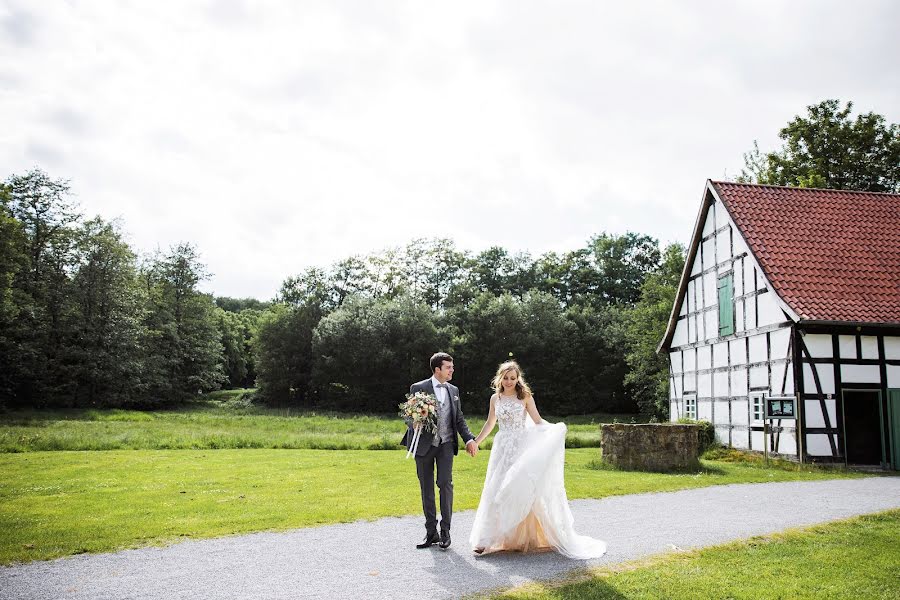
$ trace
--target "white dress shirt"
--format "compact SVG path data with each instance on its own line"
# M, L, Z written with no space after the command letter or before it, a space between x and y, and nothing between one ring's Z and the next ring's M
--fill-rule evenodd
M437 387L442 384L433 376L432 376L431 380L435 393L436 398L441 405L443 405L445 401L449 399L449 387Z

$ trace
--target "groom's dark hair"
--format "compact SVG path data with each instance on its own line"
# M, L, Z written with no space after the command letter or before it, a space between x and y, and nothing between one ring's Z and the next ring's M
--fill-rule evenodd
M453 362L453 357L445 352L438 352L433 355L430 360L430 364L433 374L435 369L441 368L445 361Z

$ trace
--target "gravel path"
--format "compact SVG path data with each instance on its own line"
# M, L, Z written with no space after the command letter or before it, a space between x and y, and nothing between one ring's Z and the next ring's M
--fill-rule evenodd
M466 544L473 518L472 510L454 514L453 544L448 551L414 549L424 534L423 517L388 518L277 533L264 533L186 542L163 548L149 548L0 567L0 599L159 599L404 598L455 598L481 590L510 587L533 580L549 579L582 566L618 563L672 550L692 548L900 507L900 477L875 477L863 479L717 486L691 490L571 501L577 531L607 540L609 551L602 559L574 562L554 553L474 556Z

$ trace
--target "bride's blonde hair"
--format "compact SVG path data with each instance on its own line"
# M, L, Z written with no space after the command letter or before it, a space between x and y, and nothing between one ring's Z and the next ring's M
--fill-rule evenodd
M518 376L515 388L518 399L523 400L533 393L532 392L524 377L523 371L516 361L508 361L503 363L499 366L495 376L492 381L492 386L498 394L502 394L503 387L502 382L504 375L510 371L516 371Z

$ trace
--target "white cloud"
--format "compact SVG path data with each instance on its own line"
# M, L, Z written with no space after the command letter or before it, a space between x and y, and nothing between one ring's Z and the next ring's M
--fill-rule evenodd
M764 149L776 146L778 129L807 105L832 96L856 101L856 108L898 119L897 10L892 2L868 2L850 12L841 2L641 2L618 6L593 2L374 3L370 2L52 3L0 2L0 162L8 175L39 165L55 177L69 178L85 211L112 219L121 216L136 248L147 250L185 240L195 242L214 277L206 286L220 295L271 297L285 277L302 269L429 235L452 236L460 247L476 251L495 244L538 252L573 249L600 231L648 233L665 241L687 241L704 180L736 174L755 138Z

